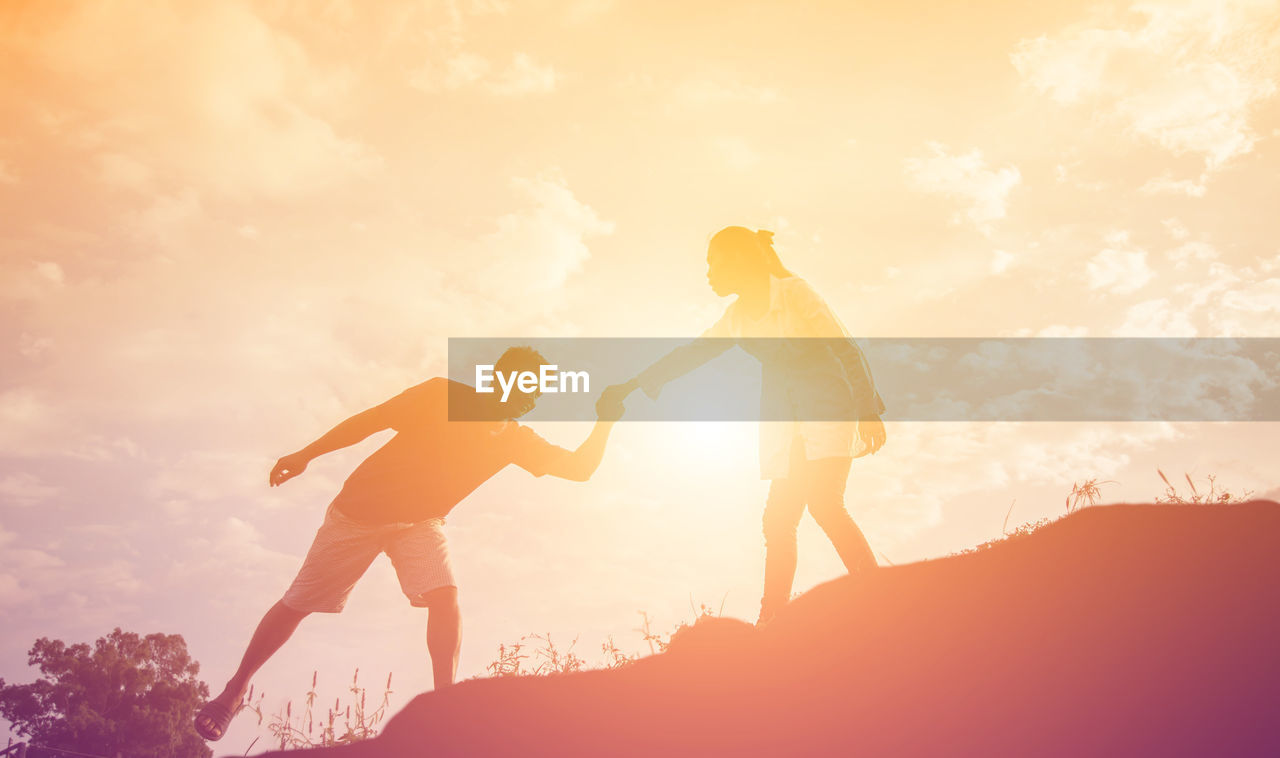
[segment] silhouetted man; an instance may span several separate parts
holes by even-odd
[[[238,669],[219,696],[207,703],[196,716],[196,730],[207,740],[221,739],[254,674],[286,642],[303,618],[314,612],[340,613],[352,588],[378,554],[386,551],[394,566],[402,589],[412,605],[428,610],[427,643],[436,689],[453,683],[462,634],[456,584],[451,569],[443,527],[445,515],[463,498],[511,462],[537,476],[549,475],[584,482],[597,470],[613,423],[622,413],[621,402],[597,401],[597,422],[588,437],[574,452],[554,445],[515,421],[533,408],[539,393],[513,389],[504,400],[496,393],[484,394],[467,385],[436,377],[344,421],[305,448],[280,459],[270,473],[270,486],[277,486],[303,472],[310,461],[323,454],[353,445],[386,428],[398,433],[358,466],[332,503],[297,576],[280,601],[268,610],[253,635]],[[527,371],[537,375],[546,360],[532,348],[510,348],[494,366],[496,373],[510,377]],[[452,417],[481,420],[449,421]]]

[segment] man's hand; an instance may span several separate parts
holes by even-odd
[[[595,409],[599,420],[611,422],[618,421],[625,412],[624,398],[629,394],[624,385],[611,385],[604,390],[596,403]]]
[[[309,463],[309,458],[300,452],[281,457],[271,471],[269,477],[270,486],[277,486],[303,472]]]
[[[886,440],[886,432],[882,422],[877,416],[870,419],[863,419],[858,422],[858,435],[864,449],[857,457],[873,454],[881,448]]]

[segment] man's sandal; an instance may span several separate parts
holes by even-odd
[[[232,708],[217,700],[213,700],[205,704],[196,715],[194,724],[196,730],[201,737],[208,741],[217,741],[223,737],[231,720],[239,708]]]

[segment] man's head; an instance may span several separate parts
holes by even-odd
[[[549,363],[545,357],[531,347],[525,346],[512,346],[503,353],[495,364],[495,372],[504,375],[511,375],[527,371],[540,376],[541,365]],[[526,414],[534,408],[537,399],[541,393],[536,390],[532,393],[524,393],[517,388],[512,389],[506,403],[501,403],[503,418],[518,418]]]

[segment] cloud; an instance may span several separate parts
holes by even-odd
[[[85,544],[63,545],[58,542],[46,544],[28,534],[9,532],[0,526],[0,543],[6,546],[0,553],[0,618],[12,629],[19,618],[23,622],[53,619],[87,621],[84,615],[72,612],[91,598],[95,601],[95,612],[89,620],[93,623],[107,623],[130,609],[132,598],[146,586],[138,579],[136,563],[116,557],[92,562],[84,560]]]
[[[168,246],[180,241],[186,232],[204,213],[203,201],[195,190],[188,188],[175,193],[157,195],[149,199],[146,205],[140,209],[125,214],[124,224],[134,236],[153,242],[161,246]]]
[[[1079,338],[1087,336],[1088,331],[1087,327],[1055,324],[1043,328],[1037,331],[1034,336],[1048,338]]]
[[[105,152],[96,156],[100,181],[109,186],[145,193],[153,189],[154,173],[148,166],[132,156],[120,153]]]
[[[13,573],[0,573],[0,609],[19,606],[30,598],[30,593],[23,589],[18,579]]]
[[[66,114],[57,127],[67,145],[86,151],[103,184],[143,192],[157,185],[178,186],[240,199],[254,195],[273,197],[313,193],[376,168],[380,161],[366,145],[339,134],[322,114],[342,92],[343,72],[317,65],[293,37],[267,23],[249,4],[229,2],[188,5],[180,13],[144,5],[87,5],[63,7],[10,40],[11,52],[48,83],[29,105],[25,118],[44,112]],[[108,39],[129,40],[127,45],[104,45]]]
[[[1275,92],[1274,83],[1250,79],[1249,74],[1219,63],[1185,64],[1172,76],[1120,100],[1116,105],[1116,112],[1128,123],[1128,129],[1137,136],[1155,142],[1175,154],[1193,153],[1203,155],[1208,169],[1218,168],[1237,156],[1250,152],[1258,139],[1247,122],[1255,103],[1268,98]]]
[[[43,301],[55,296],[64,289],[65,281],[64,269],[58,262],[47,260],[28,261],[0,259],[0,299],[18,302],[36,302]]]
[[[566,12],[566,18],[571,23],[583,23],[593,20],[610,12],[617,5],[617,0],[572,0]]]
[[[511,63],[488,84],[488,89],[496,95],[514,96],[551,93],[557,88],[558,75],[552,66],[537,63],[525,53],[516,53]]]
[[[443,84],[446,89],[456,89],[479,81],[491,70],[491,64],[484,57],[471,53],[462,52],[447,60]]]
[[[736,136],[723,136],[712,139],[712,146],[729,166],[738,171],[745,171],[755,166],[760,160],[759,154],[745,138]]]
[[[57,262],[51,261],[41,261],[34,264],[36,274],[56,286],[60,286],[64,284],[65,280],[63,269]]]
[[[0,159],[0,185],[13,185],[18,183],[18,178],[16,174],[9,166],[5,160]]]
[[[1203,197],[1207,191],[1208,174],[1201,174],[1197,180],[1183,179],[1174,180],[1170,174],[1166,173],[1158,177],[1152,178],[1142,185],[1138,190],[1144,194],[1182,194],[1196,198]]]
[[[1275,315],[1280,314],[1280,278],[1273,277],[1265,280],[1254,282],[1244,287],[1223,293],[1223,303],[1228,309],[1256,314],[1266,314]]]
[[[1265,336],[1280,337],[1280,276],[1274,266],[1268,272],[1264,261],[1261,275],[1257,269],[1250,268],[1243,272],[1235,286],[1224,288],[1218,300],[1218,307],[1209,311],[1210,321],[1216,333],[1231,336]],[[1271,263],[1280,263],[1280,255],[1271,258]]]
[[[37,476],[24,472],[16,472],[0,477],[0,503],[21,507],[27,507],[47,501],[61,492],[60,488],[46,483]]]
[[[1057,183],[1067,183],[1079,189],[1090,192],[1101,192],[1107,188],[1107,183],[1096,178],[1088,181],[1077,178],[1078,169],[1082,161],[1076,160],[1069,165],[1063,164],[1056,164],[1054,168],[1054,178]]]
[[[720,105],[732,103],[742,103],[764,105],[774,104],[781,99],[777,89],[754,86],[731,80],[723,79],[698,78],[685,80],[676,86],[675,95],[679,99],[692,104],[704,105]]]
[[[990,266],[991,273],[997,275],[1006,273],[1017,258],[1014,254],[1004,250],[994,251]]]
[[[1131,337],[1194,337],[1198,335],[1198,331],[1191,321],[1187,312],[1177,307],[1167,298],[1157,298],[1138,303],[1129,307],[1125,313],[1123,322],[1115,331],[1116,336]]]
[[[1184,269],[1194,261],[1206,262],[1216,260],[1219,254],[1213,246],[1201,241],[1188,241],[1166,252],[1166,258],[1175,264],[1175,269]]]
[[[55,344],[53,338],[36,336],[26,332],[19,334],[18,350],[21,355],[30,360],[38,360],[52,350]]]
[[[1086,264],[1085,270],[1090,288],[1097,290],[1107,290],[1116,294],[1129,294],[1143,287],[1154,278],[1156,272],[1147,264],[1147,251],[1130,245],[1128,235],[1124,233],[1114,233],[1108,236],[1108,242],[1113,246],[1105,248],[1091,258]]]
[[[1169,290],[1172,294],[1163,300],[1170,304],[1164,307],[1146,303],[1145,309],[1130,309],[1128,324],[1149,334],[1169,328],[1176,334],[1193,333],[1186,327],[1189,321],[1201,335],[1220,337],[1280,337],[1280,254],[1257,259],[1246,266],[1223,261],[1218,250],[1207,242],[1185,241],[1165,253],[1175,265],[1167,275],[1178,280]]]
[[[1258,105],[1275,94],[1274,76],[1280,72],[1280,44],[1271,30],[1277,7],[1273,1],[1245,2],[1142,2],[1130,6],[1135,24],[1107,21],[1076,25],[1059,34],[1021,40],[1011,55],[1012,64],[1027,83],[1059,104],[1092,103],[1121,124],[1125,132],[1139,140],[1152,142],[1175,154],[1201,155],[1207,170],[1214,170],[1252,150],[1258,138],[1249,122]]]
[[[1061,104],[1076,103],[1095,93],[1103,86],[1108,60],[1107,55],[1098,52],[1118,49],[1131,44],[1128,33],[1121,30],[1087,28],[1077,30],[1063,38],[1051,39],[1045,36],[1020,41],[1010,59],[1021,76],[1042,93]]]
[[[215,510],[220,502],[230,499],[265,507],[271,507],[275,490],[264,490],[265,472],[270,463],[256,454],[242,452],[202,450],[188,452],[167,462],[165,466],[150,476],[143,491],[148,502],[162,503],[166,512],[175,516],[189,515],[197,506],[203,510]]]
[[[214,511],[188,531],[171,533],[174,543],[166,555],[164,574],[156,579],[154,589],[163,594],[193,593],[218,610],[233,609],[240,613],[245,607],[266,607],[276,599],[300,566],[307,544],[293,539],[299,553],[274,548],[283,540],[269,538],[251,520]],[[308,534],[321,522],[318,514],[303,520]]]
[[[875,548],[889,551],[933,526],[952,527],[954,519],[969,520],[972,512],[948,512],[948,507],[974,497],[989,499],[994,492],[1017,493],[1029,487],[1068,487],[1082,476],[1112,479],[1129,464],[1135,452],[1181,436],[1175,426],[1167,423],[1133,424],[1089,424],[1042,422],[1030,423],[937,422],[926,424],[902,424],[893,432],[897,458],[868,459],[859,472],[860,490],[859,523],[872,537]],[[1009,526],[1030,518],[1021,501]],[[1004,511],[996,513],[996,529]]]
[[[471,52],[459,51],[445,60],[442,64],[430,63],[419,68],[410,75],[409,83],[418,90],[430,94],[456,91],[477,87],[493,95],[503,97],[516,97],[553,93],[557,88],[560,76],[552,65],[538,63],[526,53],[516,52],[506,66],[498,68],[489,59]]]
[[[1162,224],[1171,237],[1176,240],[1183,240],[1188,238],[1190,233],[1184,224],[1177,218],[1171,217],[1162,221]]]
[[[1190,232],[1176,220],[1168,220],[1174,244],[1159,253],[1158,258],[1172,264],[1160,267],[1160,294],[1126,306],[1108,332],[1121,336],[1280,337],[1280,254],[1257,258],[1247,264],[1228,261],[1215,245],[1190,237]],[[1128,295],[1138,291],[1135,283],[1155,281],[1148,252],[1133,245],[1125,233],[1113,233],[1107,239],[1108,247],[1086,263],[1087,282],[1094,289]]]
[[[964,154],[952,154],[946,145],[930,142],[927,156],[907,158],[904,164],[905,172],[917,190],[962,200],[967,206],[963,215],[985,234],[990,234],[995,222],[1006,217],[1008,195],[1021,181],[1021,173],[1016,166],[989,168],[981,151],[975,148]]]
[[[518,296],[534,293],[542,294],[559,287],[590,258],[590,249],[586,241],[589,237],[612,234],[615,228],[613,222],[601,218],[594,208],[580,201],[561,178],[553,174],[546,174],[533,178],[513,178],[511,187],[525,199],[532,202],[532,206],[500,216],[496,222],[496,229],[482,238],[476,253],[467,257],[468,268],[475,268],[478,261],[486,262],[478,267],[477,284],[492,292]]]
[[[33,448],[40,448],[47,439],[61,437],[55,431],[59,425],[56,411],[41,394],[31,389],[18,387],[0,391],[0,450],[7,454],[14,454]]]

